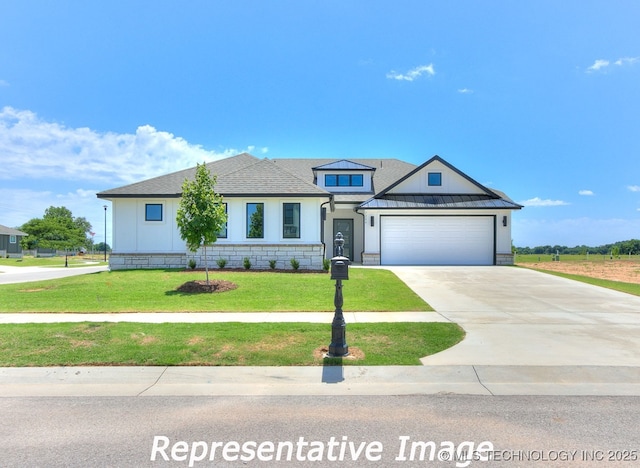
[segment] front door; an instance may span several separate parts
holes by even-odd
[[[339,232],[343,234],[344,244],[343,248],[344,252],[344,256],[349,258],[349,259],[353,260],[352,250],[353,232],[353,219],[334,219],[333,224],[333,238],[335,241],[336,234]],[[333,245],[333,255],[335,255],[335,245]]]

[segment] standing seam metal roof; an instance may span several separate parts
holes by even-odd
[[[373,198],[361,204],[358,208],[361,209],[520,209],[522,206],[512,202],[501,198],[496,198],[489,195],[462,194],[458,195],[424,194],[418,194],[410,195],[405,194],[401,195],[386,195],[380,198]]]

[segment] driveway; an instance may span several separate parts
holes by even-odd
[[[461,343],[440,353],[421,359],[424,365],[626,366],[640,366],[640,297],[610,290],[526,269],[511,267],[457,267],[390,267],[400,278],[445,318],[462,326],[468,335]]]

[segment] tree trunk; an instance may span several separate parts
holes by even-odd
[[[209,273],[207,255],[207,249],[206,244],[203,245],[204,249],[204,259],[206,275],[206,283],[209,287],[210,286],[209,277]]]

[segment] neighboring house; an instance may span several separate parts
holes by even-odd
[[[0,225],[0,256],[4,258],[7,257],[22,257],[21,238],[28,235],[27,233],[15,229]]]
[[[277,260],[277,268],[290,268],[290,260],[295,257],[303,269],[322,269],[323,260],[334,256],[333,242],[337,232],[341,232],[345,239],[344,254],[357,263],[368,265],[493,265],[514,263],[511,248],[511,211],[523,208],[498,191],[486,188],[436,155],[419,167],[396,159],[260,159],[244,153],[206,164],[211,173],[217,177],[216,192],[223,195],[228,217],[227,225],[214,245],[207,249],[210,266],[219,258],[226,259],[228,267],[242,267],[244,258],[248,256],[254,268],[269,268],[269,260]],[[193,257],[199,266],[203,266],[202,251],[191,254],[180,237],[176,219],[183,181],[194,177],[195,167],[185,170],[98,193],[97,197],[112,201],[113,235],[110,263],[112,269],[185,267]]]

